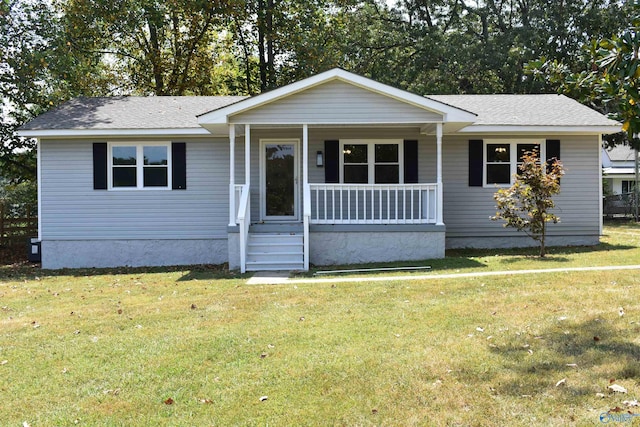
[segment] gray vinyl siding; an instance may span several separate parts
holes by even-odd
[[[271,124],[276,123],[297,123],[320,124],[343,123],[422,123],[442,120],[442,115],[434,113],[404,102],[360,88],[351,84],[339,81],[332,81],[256,108],[230,117],[230,122],[239,123]]]
[[[187,190],[142,190],[120,191],[93,190],[92,143],[101,141],[73,141],[45,140],[41,142],[41,202],[42,240],[150,239],[199,239],[226,238],[228,221],[229,143],[222,140],[181,138],[187,145]]]
[[[599,143],[597,136],[558,136],[550,135],[545,139],[559,139],[561,156],[566,172],[561,182],[561,193],[554,198],[556,205],[555,213],[560,217],[561,223],[549,225],[549,235],[599,235],[599,201],[600,170],[598,164]],[[468,187],[468,139],[482,139],[482,137],[445,136],[443,143],[443,183],[444,200],[443,211],[444,221],[447,227],[447,237],[483,237],[522,236],[523,234],[510,228],[504,229],[502,221],[490,221],[489,217],[495,214],[495,202],[492,197],[497,188]]]

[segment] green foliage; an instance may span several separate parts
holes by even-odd
[[[567,0],[559,3],[547,0],[506,1],[404,0],[391,7],[381,0],[256,0],[215,2],[202,0],[58,0],[50,3],[33,0],[3,0],[0,4],[0,88],[3,92],[0,161],[1,174],[15,182],[35,177],[34,141],[15,136],[15,129],[24,122],[74,96],[143,95],[222,95],[253,94],[290,83],[337,66],[416,93],[528,93],[554,90],[569,73],[592,72],[592,59],[582,50],[585,40],[606,38],[612,33],[621,33],[632,6],[617,0]],[[596,92],[584,90],[580,98],[604,111],[619,111]],[[538,57],[549,68],[558,68],[552,74],[531,72]],[[589,45],[595,52],[602,47]]]
[[[494,196],[497,206],[497,214],[490,219],[495,221],[501,219],[505,221],[504,227],[512,227],[525,233],[540,244],[540,257],[544,257],[546,253],[545,243],[547,227],[547,222],[559,223],[559,217],[549,211],[555,206],[552,197],[560,192],[560,179],[564,172],[561,162],[556,160],[547,165],[539,161],[537,151],[525,153],[514,183],[510,188],[498,190]]]
[[[551,87],[556,88],[559,93],[567,94],[623,123],[624,133],[605,137],[609,146],[626,142],[636,148],[640,146],[640,141],[637,136],[640,132],[640,97],[638,52],[640,44],[640,36],[637,31],[640,26],[640,5],[636,2],[625,2],[623,9],[625,13],[622,25],[612,26],[609,34],[594,37],[582,47],[574,63],[563,59],[543,57],[527,64],[527,72],[539,81],[544,81]]]
[[[32,181],[24,181],[20,183],[2,183],[0,180],[0,205],[5,206],[5,216],[16,217],[37,216],[37,185]]]

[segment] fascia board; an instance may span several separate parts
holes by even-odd
[[[164,137],[175,136],[205,136],[210,134],[205,128],[186,128],[164,129],[85,129],[33,130],[19,130],[16,134],[23,137],[36,138],[59,138],[66,137],[70,138],[87,137],[125,137],[129,136],[133,137],[156,136]]]
[[[597,135],[618,133],[622,130],[621,126],[531,126],[507,125],[470,125],[458,131],[458,133],[473,134],[502,134],[506,133],[517,134],[550,134],[554,133],[573,134],[579,135],[590,134]]]

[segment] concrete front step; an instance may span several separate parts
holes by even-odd
[[[247,271],[276,270],[301,270],[304,268],[303,239],[302,235],[295,233],[250,233],[248,239],[248,247],[246,263]]]
[[[300,271],[304,269],[304,263],[289,263],[279,262],[275,263],[255,262],[247,262],[246,267],[247,271],[289,271],[293,270]]]

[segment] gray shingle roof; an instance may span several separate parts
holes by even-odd
[[[187,96],[181,97],[165,96],[154,97],[120,97],[76,98],[37,117],[23,126],[21,130],[63,130],[162,129],[179,129],[200,128],[197,121],[198,115],[230,105],[246,98],[241,96]],[[474,125],[556,126],[614,126],[618,123],[571,99],[560,95],[434,95],[429,98],[479,115]]]
[[[200,128],[197,122],[197,115],[226,106],[246,98],[241,96],[156,96],[154,97],[104,97],[90,98],[82,97],[71,100],[37,117],[24,125],[21,129],[28,130],[89,129],[165,129]]]
[[[563,95],[544,94],[542,95],[430,95],[428,98],[470,111],[478,115],[475,125],[551,126],[614,126],[618,123],[583,105]]]
[[[628,145],[618,145],[606,149],[606,152],[610,160],[615,161],[634,161],[635,151]]]

